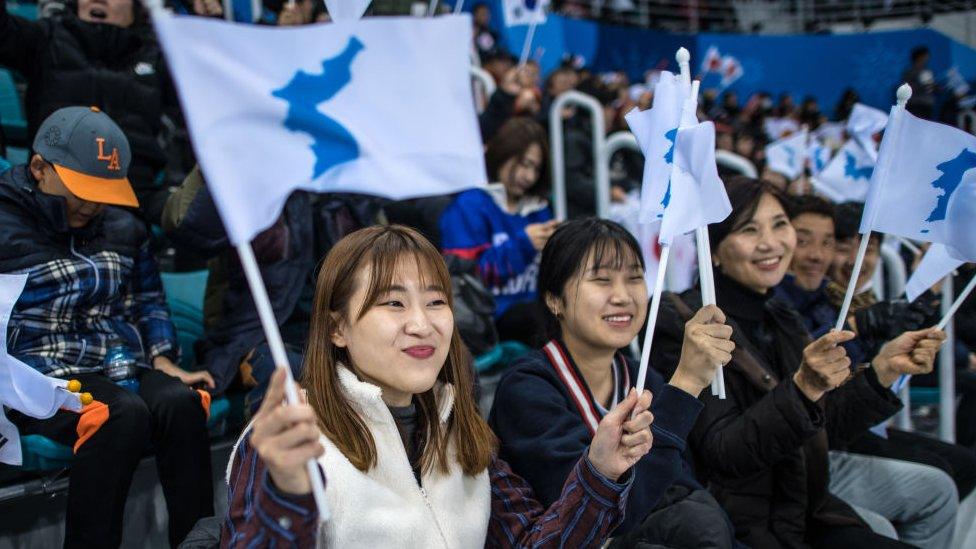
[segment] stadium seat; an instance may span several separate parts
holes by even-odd
[[[30,20],[37,20],[39,17],[39,8],[37,3],[7,2],[7,10],[9,14],[18,16]]]
[[[18,143],[27,143],[27,124],[20,98],[15,85],[11,72],[5,69],[0,69],[0,124],[8,141]],[[11,163],[17,164],[10,158]]]
[[[910,387],[910,401],[912,405],[935,405],[939,404],[940,398],[940,391],[938,387]]]

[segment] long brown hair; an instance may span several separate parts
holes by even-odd
[[[415,230],[399,225],[367,227],[348,235],[335,245],[325,259],[318,276],[302,383],[323,432],[355,467],[364,473],[377,464],[377,452],[375,442],[365,423],[341,391],[336,368],[340,363],[360,375],[345,349],[334,345],[331,337],[342,318],[351,323],[357,321],[371,308],[393,283],[399,261],[414,259],[420,273],[444,289],[447,302],[453,308],[450,276],[442,257],[435,247]],[[432,389],[416,396],[425,434],[425,445],[421,460],[422,471],[434,466],[446,473],[449,467],[448,442],[454,436],[457,461],[465,474],[473,476],[487,469],[497,440],[475,405],[470,357],[455,326],[453,330],[447,360],[437,376],[439,381],[453,385],[455,394],[453,410],[445,431],[441,424]],[[357,289],[358,272],[366,268],[368,284],[365,300],[358,311],[351,310],[351,299]]]

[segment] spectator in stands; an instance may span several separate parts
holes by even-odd
[[[474,45],[478,54],[480,62],[484,63],[489,55],[498,47],[499,41],[498,33],[491,27],[491,11],[488,5],[482,1],[474,5],[472,9],[473,21],[473,35]]]
[[[928,66],[931,55],[929,49],[925,46],[919,46],[911,50],[910,58],[911,62],[909,67],[903,72],[902,81],[910,85],[913,93],[906,107],[913,114],[924,119],[932,119],[935,113],[936,94],[938,90],[936,81],[933,72]]]
[[[7,336],[10,354],[48,376],[79,380],[95,400],[79,414],[62,410],[50,419],[38,420],[15,413],[9,415],[23,434],[37,434],[74,448],[67,502],[66,547],[118,547],[121,541],[123,510],[132,476],[144,452],[152,447],[169,514],[169,541],[176,546],[199,519],[213,514],[211,465],[206,421],[210,400],[209,393],[193,391],[192,386],[214,386],[207,372],[187,372],[178,367],[179,350],[155,262],[149,250],[147,227],[125,208],[139,205],[126,177],[131,159],[130,147],[119,126],[95,107],[69,107],[57,110],[40,125],[29,164],[14,167],[0,176],[0,273],[28,273],[27,285],[13,312]],[[110,347],[132,359],[129,364],[112,362],[107,355]],[[127,389],[115,383],[123,379]]]
[[[625,228],[610,221],[584,217],[567,223],[559,228],[544,248],[539,277],[539,296],[551,341],[543,348],[517,361],[499,383],[489,421],[500,440],[500,456],[530,483],[544,505],[558,499],[565,478],[590,443],[596,422],[627,395],[637,378],[637,365],[616,352],[636,338],[646,318],[648,295],[640,246]],[[731,328],[721,323],[724,317],[715,305],[702,309],[686,326],[681,361],[669,382],[651,368],[645,388],[655,394],[651,410],[655,417],[653,450],[636,465],[636,478],[623,524],[616,531],[612,548],[651,546],[680,547],[735,547],[732,524],[715,499],[697,482],[686,439],[703,405],[696,398],[711,381],[717,367],[731,360]]]
[[[477,262],[479,275],[496,299],[495,319],[501,339],[511,339],[533,344],[540,329],[541,312],[535,303],[539,254],[557,226],[547,199],[549,195],[548,164],[548,143],[544,129],[531,119],[520,117],[508,121],[487,145],[485,157],[489,179],[494,182],[485,189],[474,189],[461,193],[443,213],[440,220],[441,245],[444,253]]]
[[[808,95],[804,97],[799,110],[799,121],[801,125],[806,125],[809,131],[815,131],[822,123],[826,122],[826,118],[821,113],[816,97]]]
[[[237,379],[251,391],[247,397],[249,410],[256,411],[274,367],[257,312],[235,250],[231,246],[217,210],[200,170],[196,167],[169,199],[162,215],[162,227],[174,245],[208,259],[209,274],[204,316],[204,339],[198,345],[198,363],[215,378],[215,394],[222,394]],[[311,298],[313,269],[317,260],[313,222],[312,196],[298,191],[289,198],[278,221],[255,238],[252,244],[283,336],[288,345],[289,357],[296,375],[300,374],[301,352],[307,335],[309,312],[299,305],[303,297],[307,301]]]
[[[283,0],[264,0],[264,8],[275,15],[275,21],[278,26],[294,26],[329,21],[323,2],[314,0],[301,0],[297,1]]]
[[[564,154],[568,218],[595,214],[595,200],[595,182],[592,128],[593,121],[590,112],[577,109],[576,114],[565,124],[565,139]],[[602,107],[602,114],[605,131],[610,131],[617,117],[617,111],[615,105],[617,94],[595,78],[591,78],[580,84],[579,91],[595,98]],[[626,194],[626,189],[620,189],[616,194]]]
[[[160,49],[147,23],[141,4],[136,0],[79,0],[76,13],[65,13],[63,17],[31,21],[8,14],[5,1],[0,6],[0,64],[19,71],[27,78],[26,109],[29,135],[34,135],[44,119],[58,108],[68,105],[96,105],[114,118],[125,133],[132,147],[132,165],[129,174],[146,220],[157,224],[169,190],[158,183],[167,158],[159,143],[164,116],[175,122],[181,119],[177,102]]]
[[[850,115],[855,104],[859,101],[859,97],[856,91],[852,88],[846,88],[843,93],[835,108],[834,115],[834,120],[842,121],[847,119]]]
[[[881,516],[896,527],[900,540],[922,547],[945,547],[950,545],[959,499],[969,495],[976,480],[976,457],[971,451],[924,436],[889,428],[883,437],[869,430],[844,446],[831,444],[831,492],[859,509],[860,515],[866,509]],[[792,199],[789,210],[791,222],[797,234],[797,247],[788,273],[775,291],[775,295],[792,305],[813,337],[820,337],[833,329],[840,309],[828,297],[826,275],[835,254],[835,209],[830,202],[815,196],[803,196]],[[861,337],[861,329],[879,332],[874,337],[885,341],[895,337],[904,331],[918,329],[926,325],[927,309],[901,301],[886,301],[858,311],[851,320],[859,337],[843,344],[854,363],[868,362],[874,356]],[[859,216],[844,224],[856,228]]]
[[[492,76],[496,84],[500,84],[509,70],[516,66],[517,59],[510,52],[499,46],[492,51],[487,53],[482,61],[482,68]]]
[[[706,405],[689,437],[700,474],[731,517],[740,541],[752,547],[814,546],[835,549],[850,547],[902,547],[906,545],[872,533],[851,507],[829,493],[828,442],[841,444],[891,416],[901,405],[889,388],[900,374],[929,372],[945,334],[936,330],[909,332],[886,344],[868,367],[851,376],[850,360],[838,345],[855,337],[851,332],[832,332],[811,343],[803,324],[789,305],[773,297],[772,289],[782,281],[796,246],[796,236],[784,208],[785,200],[778,191],[755,180],[739,177],[725,184],[734,210],[726,221],[709,226],[717,300],[732,326],[736,352],[724,375],[728,399],[722,400],[707,393],[701,397]],[[670,300],[663,301],[650,363],[668,376],[679,360],[684,324],[701,301],[697,288],[679,295],[689,309],[684,315]]]
[[[514,116],[527,116],[532,117],[541,116],[540,108],[541,94],[536,84],[538,80],[538,65],[534,62],[530,62],[523,66],[513,67],[506,72],[498,87],[491,97],[484,111],[479,117],[479,123],[484,141],[488,142],[494,137],[499,128]]]
[[[307,391],[307,404],[283,406],[284,376],[277,372],[266,400],[232,455],[229,476],[229,514],[221,536],[224,546],[260,546],[399,547],[524,547],[548,544],[557,538],[568,547],[599,546],[623,518],[623,505],[634,477],[630,469],[651,447],[650,394],[633,392],[602,420],[589,447],[566,478],[561,498],[547,509],[538,503],[530,487],[496,456],[494,435],[477,411],[469,359],[454,324],[449,274],[440,253],[416,231],[397,225],[366,228],[343,239],[332,249],[319,273],[303,385]],[[315,458],[325,479],[331,516],[322,523],[316,511],[306,460]]]

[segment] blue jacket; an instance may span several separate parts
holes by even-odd
[[[533,301],[536,297],[537,259],[539,255],[525,231],[526,225],[550,221],[554,216],[544,199],[524,198],[518,213],[512,214],[501,207],[505,200],[504,189],[501,184],[491,184],[487,190],[474,189],[461,193],[442,214],[440,224],[443,252],[469,260],[477,260],[479,273],[486,286],[495,296],[496,304],[495,319],[499,318],[512,304]]]
[[[774,295],[790,304],[800,315],[804,325],[813,338],[818,338],[824,335],[834,328],[839,311],[829,299],[825,289],[829,281],[825,278],[818,289],[813,291],[807,290],[798,286],[793,275],[787,274],[782,281],[774,290]],[[868,357],[868,350],[859,338],[842,344],[854,364],[864,363],[874,357]]]
[[[569,392],[543,351],[536,350],[516,362],[500,381],[488,422],[500,439],[500,457],[509,463],[514,471],[528,481],[540,502],[546,506],[557,500],[567,477],[582,453],[588,449],[592,436]],[[686,439],[703,407],[699,400],[666,383],[659,373],[650,367],[645,386],[655,396],[650,410],[654,415],[652,430],[654,436],[653,449],[634,467],[635,479],[628,501],[625,520],[615,533],[620,535],[640,525],[672,484],[681,484],[695,490],[702,487],[695,478],[690,454],[687,450]],[[632,364],[628,364],[631,379],[637,379],[637,368]],[[570,367],[582,381],[582,376],[570,357]],[[586,389],[587,397],[593,402],[593,395]]]

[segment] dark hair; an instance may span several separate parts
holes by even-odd
[[[488,176],[490,181],[499,181],[499,171],[506,162],[514,158],[520,160],[532,144],[537,144],[541,148],[542,160],[538,173],[538,182],[525,192],[532,195],[547,198],[550,191],[550,185],[548,171],[549,154],[548,141],[545,129],[538,123],[527,117],[516,117],[505,122],[488,143],[485,152],[485,159]]]
[[[788,216],[792,220],[804,214],[811,214],[823,216],[833,220],[835,216],[836,209],[834,204],[825,198],[815,195],[803,195],[799,196],[790,197],[787,210]]]
[[[835,227],[835,238],[838,240],[846,240],[858,236],[860,225],[864,210],[864,203],[851,201],[840,204],[835,207],[834,223]],[[881,233],[875,232],[871,232],[871,239],[881,240]]]
[[[911,61],[915,62],[924,56],[929,56],[930,52],[929,48],[925,46],[917,46],[911,50]]]
[[[566,284],[589,266],[586,262],[591,251],[593,255],[593,264],[600,265],[606,260],[611,261],[610,268],[616,269],[621,268],[628,256],[634,256],[644,270],[645,264],[640,247],[633,235],[618,223],[594,217],[585,217],[572,220],[561,225],[549,239],[541,254],[541,260],[537,278],[537,294],[546,322],[546,330],[550,338],[558,336],[560,331],[558,322],[545,302],[547,296],[562,298]]]
[[[593,97],[603,106],[612,106],[619,96],[597,78],[591,77],[581,81],[577,88],[580,92]]]
[[[726,181],[725,186],[732,208],[732,212],[726,219],[719,223],[709,225],[708,229],[711,248],[715,250],[726,237],[746,224],[752,219],[763,195],[768,194],[778,201],[785,211],[789,211],[787,205],[789,201],[785,194],[769,182],[754,179],[744,176],[737,176]]]

